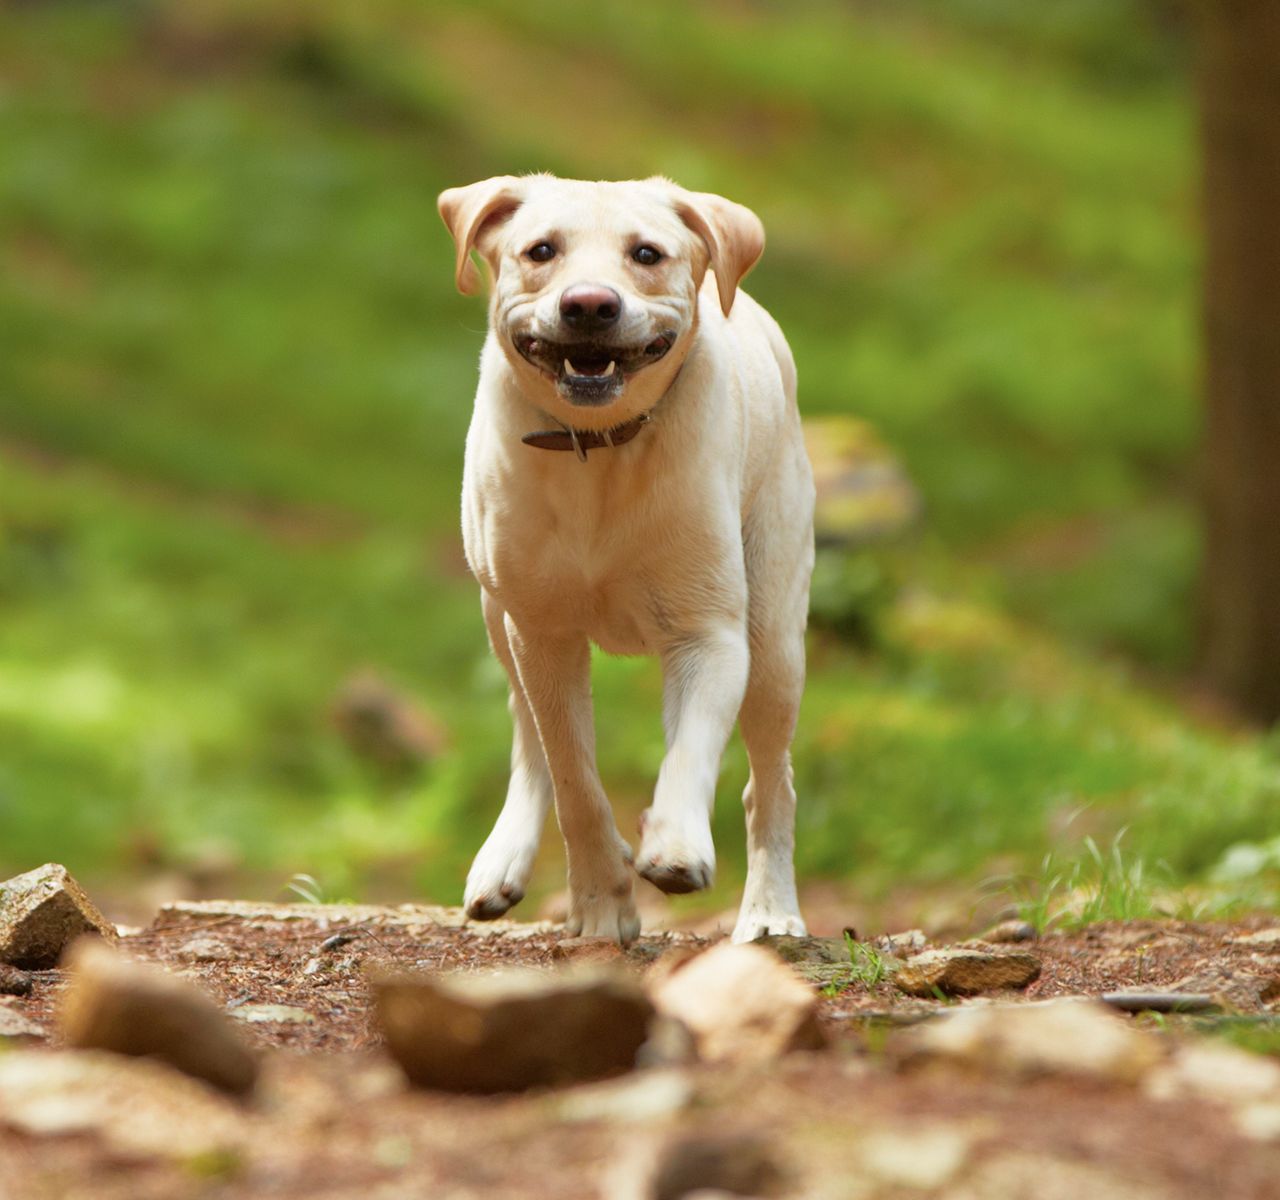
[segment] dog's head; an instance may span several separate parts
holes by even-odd
[[[588,182],[541,176],[501,176],[442,193],[439,210],[457,245],[456,277],[459,290],[470,295],[481,287],[472,252],[486,261],[493,280],[489,322],[525,393],[548,412],[578,428],[608,428],[650,408],[666,390],[688,351],[697,322],[697,297],[708,267],[714,272],[721,308],[728,315],[740,280],[759,258],[764,245],[764,229],[754,213],[719,196],[686,191],[663,179],[628,182]]]

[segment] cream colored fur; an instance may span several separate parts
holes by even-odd
[[[734,938],[803,933],[792,864],[795,802],[789,752],[804,680],[804,631],[813,554],[813,483],[801,436],[793,359],[776,322],[737,285],[763,249],[763,230],[753,213],[720,197],[687,192],[664,180],[598,183],[534,176],[493,179],[443,193],[439,208],[458,246],[457,280],[464,292],[480,287],[471,252],[485,260],[492,278],[488,328],[465,460],[462,511],[466,556],[480,584],[489,638],[510,679],[514,737],[507,801],[468,876],[465,905],[475,917],[495,918],[523,896],[548,809],[554,804],[568,854],[569,932],[632,940],[640,930],[632,895],[632,853],[617,829],[597,771],[590,683],[590,643],[614,654],[656,654],[663,666],[666,750],[633,868],[668,892],[709,886],[715,863],[710,817],[723,748],[738,720],[752,767],[745,795],[749,871]],[[549,370],[520,353],[516,338],[536,338],[535,348],[570,341],[559,306],[565,290],[584,283],[616,290],[623,310],[606,339],[626,355],[674,332],[666,357],[635,370],[604,405],[579,405]],[[652,421],[627,445],[591,450],[586,459],[521,444],[522,435],[541,429],[612,429],[645,412]],[[648,267],[633,258],[636,245],[652,245],[665,257]],[[544,263],[528,252],[545,241],[556,253]]]

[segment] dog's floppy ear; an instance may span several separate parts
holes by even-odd
[[[508,215],[518,208],[523,198],[523,181],[516,176],[498,176],[465,186],[446,190],[438,197],[438,209],[455,242],[456,252],[455,280],[459,291],[467,295],[476,294],[480,289],[481,279],[471,258],[471,253],[482,230],[488,223]]]
[[[687,226],[702,238],[708,249],[711,268],[715,274],[722,311],[727,316],[731,310],[739,282],[755,264],[763,252],[765,237],[762,221],[749,209],[715,194],[690,192],[676,188],[675,210]]]

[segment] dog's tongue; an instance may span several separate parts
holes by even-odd
[[[613,375],[616,365],[615,361],[611,359],[606,363],[590,362],[581,366],[575,366],[567,357],[564,361],[564,368],[567,375],[598,377],[608,377]]]

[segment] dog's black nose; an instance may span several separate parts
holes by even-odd
[[[599,331],[613,324],[619,319],[622,308],[622,297],[613,289],[601,285],[589,284],[579,284],[566,289],[562,294],[559,305],[562,322],[575,332],[584,333]]]

